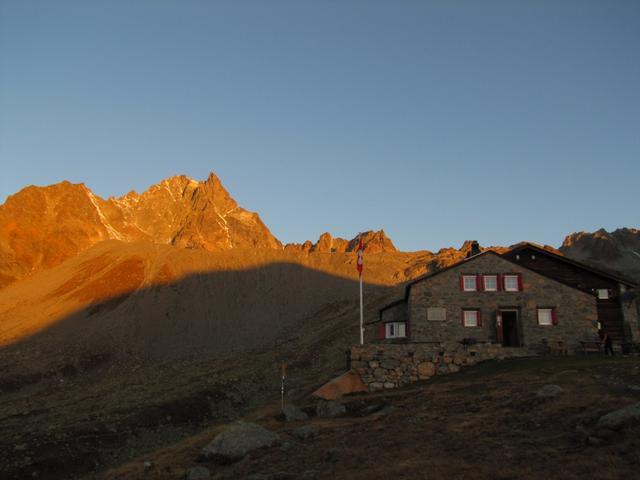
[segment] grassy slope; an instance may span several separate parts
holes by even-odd
[[[451,376],[441,377],[420,385],[389,393],[351,397],[348,401],[349,416],[337,419],[312,419],[307,422],[285,423],[276,420],[277,405],[257,411],[247,417],[277,431],[281,436],[281,443],[269,449],[258,451],[236,465],[220,466],[208,463],[214,478],[243,478],[252,473],[286,473],[280,478],[301,478],[305,473],[311,478],[385,479],[394,478],[448,478],[525,479],[552,478],[574,479],[593,478],[606,479],[635,478],[640,464],[638,424],[615,434],[600,446],[590,446],[586,441],[601,414],[640,400],[640,362],[636,359],[556,357],[485,363]],[[102,478],[110,480],[147,478],[178,479],[197,462],[199,451],[216,434],[216,428],[107,472]],[[318,438],[300,441],[292,435],[292,430],[303,423],[311,423],[321,427]],[[566,392],[555,398],[540,400],[535,397],[536,390],[549,382],[561,386]],[[366,405],[388,406],[379,413],[363,416],[358,415]],[[153,471],[144,472],[143,461],[152,461]]]

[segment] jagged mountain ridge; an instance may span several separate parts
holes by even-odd
[[[103,241],[116,240],[126,242],[147,241],[158,244],[172,245],[180,248],[201,249],[213,252],[244,248],[285,250],[305,253],[352,252],[357,248],[358,236],[350,240],[335,238],[325,232],[316,243],[289,244],[285,247],[270,231],[257,214],[244,209],[233,199],[215,174],[211,173],[207,180],[200,182],[183,175],[168,178],[139,194],[134,191],[120,197],[101,198],[83,184],[73,184],[67,181],[44,187],[30,186],[9,197],[0,208],[0,289],[26,276],[54,267]],[[362,237],[368,253],[397,252],[384,230],[363,232]]]
[[[283,245],[272,234],[257,214],[241,208],[222,185],[217,176],[211,173],[206,181],[199,182],[182,175],[166,179],[139,195],[133,191],[119,198],[102,199],[84,185],[64,182],[45,187],[30,186],[9,197],[0,208],[0,288],[32,273],[53,267],[98,243],[107,240],[130,242],[143,240],[185,248],[198,248],[210,251],[219,251],[245,247],[281,249]]]
[[[398,250],[382,229],[378,231],[369,231],[361,233],[350,240],[338,237],[334,237],[328,232],[321,234],[317,242],[313,243],[309,240],[301,244],[295,243],[290,243],[283,247],[287,250],[309,253],[317,252],[322,253],[344,253],[355,252],[361,238],[367,254],[398,251]]]
[[[640,230],[635,228],[621,228],[611,232],[601,229],[595,232],[579,232],[568,235],[560,248],[560,252],[570,258],[587,263],[600,268],[614,271],[637,281],[640,281]]]
[[[119,240],[125,242],[145,241],[191,249],[201,249],[214,252],[242,248],[285,250],[294,253],[348,253],[356,250],[359,236],[349,240],[323,233],[317,241],[283,245],[269,230],[257,213],[249,212],[238,205],[215,174],[211,173],[206,181],[196,181],[184,175],[170,177],[151,187],[141,194],[132,191],[122,197],[102,199],[83,184],[73,184],[66,181],[46,187],[29,186],[9,197],[0,208],[0,289],[34,273],[54,267],[105,240]],[[640,232],[633,228],[623,228],[610,233],[602,229],[593,233],[580,232],[568,235],[559,251],[565,255],[601,268],[611,269],[635,279],[640,278]],[[396,275],[399,281],[445,266],[464,258],[469,241],[459,249],[445,248],[434,254],[427,251],[415,252],[416,259]],[[361,233],[367,254],[399,252],[383,230]]]

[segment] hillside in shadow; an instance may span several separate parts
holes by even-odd
[[[30,376],[62,368],[82,370],[104,361],[124,361],[128,364],[160,364],[187,358],[218,358],[239,355],[256,348],[292,336],[305,336],[302,323],[323,307],[350,302],[357,306],[359,286],[357,281],[319,271],[293,263],[278,262],[249,270],[221,271],[192,274],[176,282],[154,285],[118,295],[100,302],[92,302],[31,335],[4,346],[0,351],[0,359],[4,367],[0,384],[8,382],[10,376]],[[365,284],[366,298],[383,296],[394,288],[373,284]],[[85,282],[75,290],[58,294],[73,297],[89,284]]]
[[[157,253],[148,258],[138,252],[114,255],[99,249],[91,255],[23,281],[0,292],[1,317],[0,334],[5,343],[0,352],[0,430],[7,432],[0,441],[0,478],[26,478],[36,473],[39,478],[80,478],[169,443],[277,400],[279,393],[279,366],[284,360],[289,366],[288,390],[291,395],[304,395],[346,367],[345,350],[358,339],[358,281],[339,274],[353,270],[351,263],[335,268],[337,275],[292,261],[269,261],[255,267],[192,273],[176,278],[180,261],[170,255],[162,261]],[[400,293],[397,286],[369,283],[365,285],[366,319],[373,318],[382,305]],[[99,301],[86,301],[90,294],[121,289],[122,293]],[[66,315],[55,314],[66,309],[71,311]]]

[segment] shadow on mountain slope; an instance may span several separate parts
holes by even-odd
[[[0,361],[3,367],[0,377],[0,430],[7,433],[0,442],[0,471],[2,478],[22,478],[36,474],[41,478],[91,478],[91,473],[171,442],[276,400],[279,394],[279,364],[285,360],[289,365],[288,386],[295,395],[307,392],[345,367],[345,350],[358,339],[358,282],[290,262],[274,262],[258,268],[190,274],[172,283],[152,285],[99,302],[92,302],[32,334],[0,349]],[[378,308],[399,292],[397,287],[369,284],[365,286],[366,318],[374,318]],[[74,299],[95,281],[88,279],[63,292],[58,284],[37,294],[44,298],[57,290],[61,301]]]
[[[241,353],[292,335],[303,336],[302,323],[324,306],[358,302],[358,282],[288,262],[279,262],[248,270],[220,271],[192,274],[175,282],[153,285],[87,305],[71,314],[54,322],[36,333],[0,349],[0,358],[5,366],[3,375],[31,375],[64,366],[70,371],[88,369],[107,360],[125,359],[142,364],[159,364],[187,358],[220,358]],[[391,287],[365,283],[365,297],[379,297],[397,290]],[[92,280],[65,291],[58,288],[53,293],[72,298],[84,295]],[[101,278],[99,282],[123,280]],[[6,378],[0,380],[4,387],[8,387]]]

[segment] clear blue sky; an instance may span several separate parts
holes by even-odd
[[[475,237],[484,245],[514,243],[523,239],[558,245],[569,231],[640,225],[640,1],[513,1],[186,1],[50,1],[0,0],[0,200],[29,184],[45,185],[63,180],[85,183],[101,196],[120,195],[131,189],[141,190],[165,177],[182,173],[201,180],[214,170],[241,205],[257,212],[283,242],[313,240],[324,230],[348,238],[365,229],[384,229],[402,250],[435,249]]]

